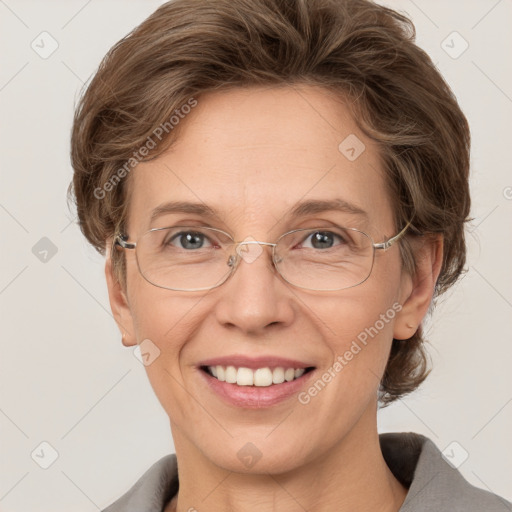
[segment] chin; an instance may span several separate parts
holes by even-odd
[[[308,454],[304,449],[304,443],[294,443],[285,432],[279,436],[272,433],[269,437],[268,431],[264,434],[252,436],[246,432],[243,436],[221,443],[217,440],[208,445],[198,446],[201,452],[215,465],[227,471],[243,474],[279,474],[291,471],[306,463]],[[314,445],[308,445],[308,451],[316,451]]]

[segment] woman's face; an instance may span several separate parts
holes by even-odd
[[[169,416],[177,452],[189,450],[219,466],[234,471],[285,471],[306,463],[352,439],[363,438],[374,430],[377,393],[394,334],[404,314],[399,312],[411,289],[411,279],[402,271],[397,244],[386,251],[376,251],[372,275],[361,285],[339,291],[311,291],[291,286],[274,270],[269,246],[254,258],[242,259],[235,273],[221,286],[206,292],[169,291],[150,284],[140,275],[133,251],[126,250],[127,272],[126,305],[120,299],[113,307],[117,319],[128,333],[127,344],[151,340],[151,362],[146,368],[152,387]],[[396,234],[391,207],[376,146],[359,131],[342,102],[321,88],[303,87],[237,89],[205,95],[183,120],[179,140],[166,154],[151,162],[140,164],[130,175],[131,200],[127,228],[130,241],[135,241],[149,229],[178,225],[206,225],[229,232],[235,240],[276,241],[281,234],[299,228],[344,226],[362,229],[378,243]],[[315,367],[294,382],[252,387],[218,381],[201,367],[220,359],[223,366],[269,368],[279,382],[278,366]],[[205,205],[215,212],[214,216],[187,212],[164,213],[150,222],[153,210],[169,201]],[[291,211],[303,202],[339,200],[363,211],[309,209],[303,216],[292,216]]]

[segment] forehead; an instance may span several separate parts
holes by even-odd
[[[318,87],[306,86],[237,89],[206,94],[198,98],[198,105],[183,119],[179,138],[167,152],[151,162],[139,164],[130,175],[130,201],[128,225],[131,231],[148,229],[152,212],[160,205],[172,201],[204,203],[219,213],[228,228],[235,228],[228,223],[274,224],[301,201],[340,199],[367,212],[370,222],[390,222],[392,217],[379,155],[375,144],[360,131],[341,97]]]

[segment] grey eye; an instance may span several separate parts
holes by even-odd
[[[304,247],[316,249],[326,249],[330,248],[334,246],[337,239],[342,244],[346,242],[341,236],[330,231],[318,231],[313,233],[312,233],[300,244]],[[305,241],[310,240],[309,246]]]
[[[174,235],[170,240],[166,242],[166,245],[173,245],[179,248],[190,250],[199,249],[206,247],[211,247],[211,244],[207,236],[202,233],[189,231],[190,232],[181,232]]]

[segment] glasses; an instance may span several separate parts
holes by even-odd
[[[298,229],[285,233],[274,243],[262,242],[247,238],[241,242],[235,242],[231,235],[216,228],[192,226],[179,226],[150,229],[135,243],[127,241],[128,235],[115,235],[115,245],[125,249],[135,250],[137,265],[142,276],[150,283],[161,288],[177,291],[204,291],[220,286],[234,273],[242,259],[247,263],[253,263],[262,253],[265,246],[272,247],[272,259],[275,269],[286,282],[298,288],[320,291],[337,291],[356,286],[366,281],[371,274],[376,250],[387,250],[403,236],[412,222],[408,223],[398,234],[384,242],[375,243],[369,234],[354,228],[337,227]]]

